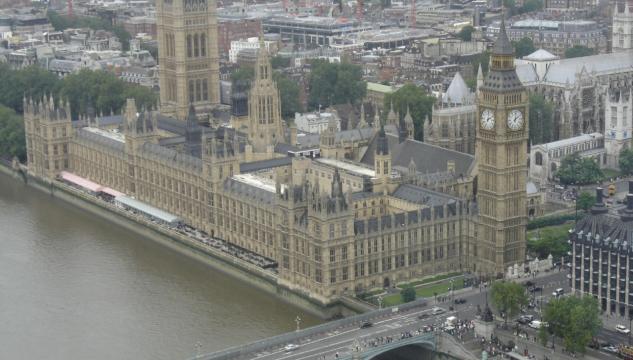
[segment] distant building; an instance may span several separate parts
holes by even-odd
[[[567,156],[578,153],[583,158],[593,158],[603,168],[606,158],[604,144],[605,146],[604,137],[601,133],[591,133],[552,142],[544,144],[534,145],[531,147],[530,156],[529,179],[542,186],[554,180],[557,172],[561,165],[562,160]]]
[[[627,148],[631,148],[631,141],[633,130],[633,126],[631,122],[633,121],[633,90],[629,87],[609,89],[605,98],[605,127],[604,131],[607,160],[606,166],[615,169],[619,169],[619,156],[621,151]]]
[[[612,48],[613,52],[633,49],[633,4],[628,0],[623,3],[615,3],[613,11],[612,36]]]
[[[577,45],[587,47],[593,50],[596,54],[606,50],[607,40],[601,29],[595,21],[582,20],[564,21],[557,21],[529,19],[514,22],[508,29],[508,35],[511,41],[517,41],[525,37],[529,38],[533,41],[535,48],[542,48],[556,55],[563,57],[566,49],[570,48]],[[499,27],[498,23],[492,25],[487,28],[487,35],[495,38]]]
[[[283,40],[287,40],[296,44],[305,46],[309,44],[326,46],[330,44],[330,39],[334,36],[342,36],[362,31],[371,30],[372,26],[369,24],[360,24],[351,19],[314,16],[299,17],[279,16],[264,20],[263,24],[263,28],[266,33],[278,33]]]
[[[221,56],[228,56],[231,44],[231,41],[253,37],[258,37],[262,32],[262,25],[260,19],[252,18],[244,18],[240,17],[232,18],[228,18],[220,17],[218,25],[218,47]]]
[[[136,17],[131,17],[121,22],[121,24],[130,35],[134,38],[138,34],[145,34],[150,35],[153,39],[157,38],[156,20],[154,17],[144,16],[140,16]]]
[[[258,50],[260,46],[259,39],[258,37],[250,37],[250,38],[231,41],[231,44],[229,52],[229,61],[236,64],[239,53],[243,50],[248,49],[253,49]],[[272,41],[264,41],[265,46],[268,52],[272,54],[276,53],[276,43]]]
[[[298,113],[295,113],[295,118],[294,122],[298,130],[303,131],[309,133],[315,133],[319,134],[323,131],[327,129],[330,121],[335,121],[337,131],[341,131],[340,120],[334,113],[328,112],[316,112],[314,113],[306,113],[302,114]]]

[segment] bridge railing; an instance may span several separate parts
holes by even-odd
[[[251,355],[267,350],[271,350],[281,347],[286,344],[299,342],[300,340],[335,331],[342,328],[348,328],[352,326],[358,326],[367,321],[387,317],[392,314],[422,306],[426,306],[428,302],[426,298],[421,298],[414,301],[401,305],[380,309],[314,326],[298,331],[279,335],[247,344],[237,346],[213,353],[198,356],[192,359],[217,360],[226,360],[238,358],[242,356]]]

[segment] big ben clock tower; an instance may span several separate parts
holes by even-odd
[[[509,266],[523,263],[525,259],[527,214],[526,203],[527,156],[528,134],[528,95],[517,76],[514,61],[514,49],[507,36],[503,19],[499,35],[492,51],[489,72],[479,90],[478,100],[478,124],[476,134],[476,157],[478,164],[478,186],[477,201],[479,212],[479,220],[476,245],[471,253],[475,256],[475,271],[482,275],[497,276],[504,273]]]

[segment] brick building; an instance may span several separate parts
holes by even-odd
[[[250,37],[258,37],[261,33],[261,20],[253,18],[246,19],[242,18],[220,18],[218,25],[218,42],[219,52],[221,56],[228,56],[231,44],[232,41],[249,38]]]

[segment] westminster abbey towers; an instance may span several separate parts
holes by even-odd
[[[208,113],[215,105],[219,104],[219,64],[217,38],[217,22],[215,0],[158,0],[157,5],[157,29],[159,42],[160,90],[161,112],[166,115],[170,115],[182,120],[186,118],[190,104],[194,105],[198,114],[203,113]]]
[[[514,49],[507,36],[503,20],[500,31],[491,55],[490,70],[478,93],[478,123],[476,133],[476,157],[478,161],[478,187],[477,200],[479,211],[479,221],[477,239],[472,255],[477,259],[476,272],[490,274],[503,274],[509,266],[522,263],[525,259],[527,214],[526,191],[528,128],[528,95],[517,76],[514,61]]]

